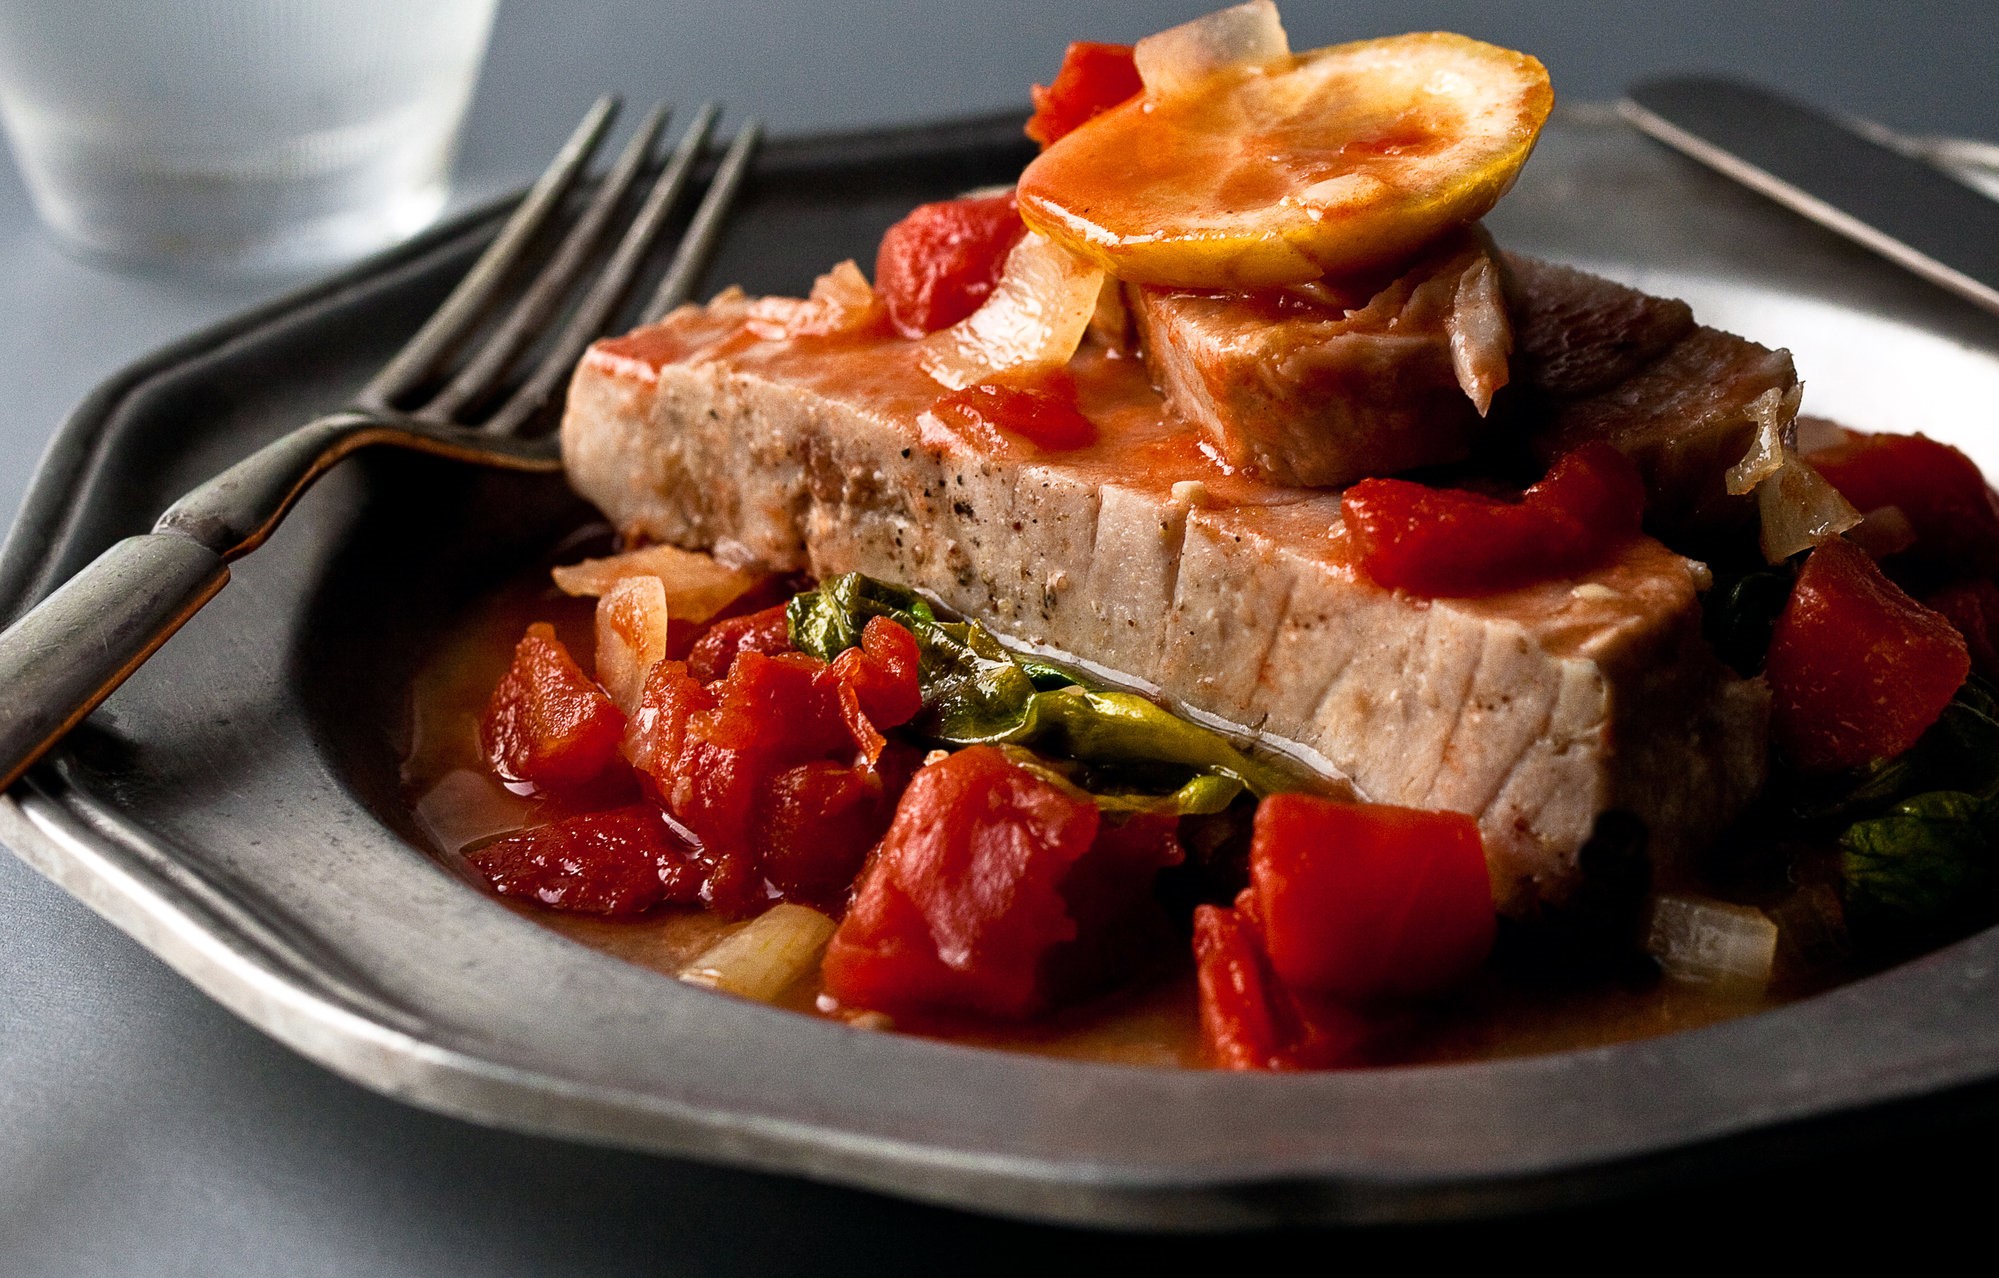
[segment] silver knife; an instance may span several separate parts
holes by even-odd
[[[1933,165],[1885,142],[1883,130],[1867,130],[1757,86],[1721,77],[1683,76],[1646,80],[1630,88],[1619,113],[1646,133],[1986,309],[1999,313],[1999,203]]]

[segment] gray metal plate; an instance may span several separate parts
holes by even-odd
[[[1493,1064],[1279,1078],[1054,1062],[858,1031],[708,995],[573,944],[480,895],[420,850],[397,790],[398,733],[409,674],[445,625],[582,513],[557,485],[383,456],[327,480],[218,598],[0,807],[0,840],[247,1020],[329,1068],[386,1094],[477,1121],[816,1177],[991,1212],[1078,1222],[1184,1228],[1479,1215],[1568,1202],[1852,1142],[1918,1109],[1929,1118],[1989,1107],[1999,1066],[1999,931],[1776,1013],[1644,1043]],[[1602,114],[1562,116],[1492,225],[1501,242],[1689,298],[1705,320],[1793,348],[1809,386],[1807,408],[1868,427],[1929,430],[1998,465],[1999,323],[1637,138]],[[31,598],[224,463],[341,399],[403,339],[475,252],[489,224],[474,217],[322,289],[166,351],[94,395],[62,430],[0,562],[0,603]],[[1025,156],[1009,122],[775,147],[714,278],[792,292],[840,256],[868,257],[880,230],[911,203],[1009,176]]]

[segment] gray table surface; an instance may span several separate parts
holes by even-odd
[[[1181,1242],[1086,1235],[986,1221],[817,1186],[489,1131],[383,1100],[322,1071],[235,1020],[130,941],[10,857],[0,857],[0,1274],[381,1275],[993,1271],[1037,1264],[1244,1258],[1273,1240]],[[1049,76],[1068,37],[1127,40],[1198,12],[1198,3],[1137,0],[1078,7],[1041,0],[951,0],[869,5],[827,0],[505,0],[460,159],[459,202],[510,189],[532,174],[594,93],[615,88],[635,100],[721,97],[791,132],[979,113],[1023,104],[1025,84]],[[1299,46],[1404,30],[1450,28],[1536,52],[1567,99],[1607,98],[1645,72],[1693,68],[1731,70],[1906,129],[1999,138],[1999,5],[1983,0],[1926,3],[1580,0],[1290,1],[1287,21]],[[285,281],[205,281],[111,270],[66,258],[37,227],[12,167],[0,171],[0,473],[0,516],[11,518],[42,447],[70,405],[122,364],[167,341],[282,290]],[[1788,1188],[1790,1227],[1914,1216],[1934,1225],[1964,1218],[1969,1201],[1951,1169],[1990,1133],[1901,1136],[1858,1165],[1815,1168]],[[1660,1219],[1686,1220],[1681,1242],[1753,1219],[1769,1188],[1724,1184],[1560,1222],[1658,1236]],[[1549,1221],[1338,1240],[1340,1251],[1521,1244]]]

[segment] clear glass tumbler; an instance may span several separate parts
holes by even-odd
[[[64,242],[92,256],[245,273],[289,272],[342,262],[406,237],[435,217],[444,204],[455,143],[490,32],[496,0],[0,0],[0,115],[40,217]]]

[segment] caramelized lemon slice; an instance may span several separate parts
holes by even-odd
[[[1260,66],[1223,70],[1178,97],[1144,93],[1072,132],[1028,166],[1018,186],[1019,211],[1032,228],[1127,281],[1207,288],[1297,283],[1403,260],[1446,229],[1481,217],[1508,190],[1530,152],[1553,103],[1546,69],[1532,57],[1454,34],[1420,33],[1327,47]]]

